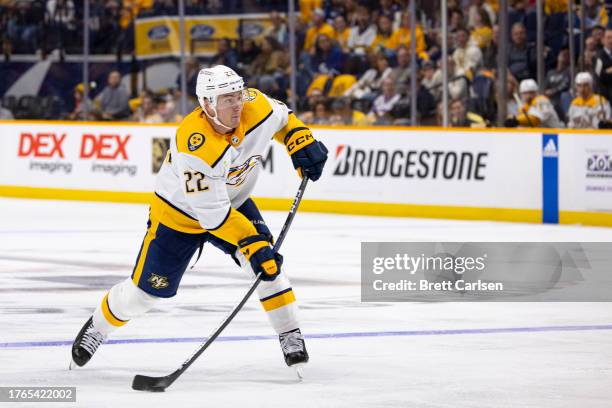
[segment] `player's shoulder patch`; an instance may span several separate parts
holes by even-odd
[[[188,154],[199,158],[210,166],[215,167],[228,150],[230,145],[225,139],[215,133],[204,117],[200,117],[201,110],[197,109],[187,116],[179,126],[176,133],[176,144],[178,152]]]
[[[194,132],[189,137],[187,141],[187,144],[188,150],[192,152],[198,149],[203,145],[205,141],[205,137],[202,133]]]
[[[247,90],[245,92],[245,102],[251,102],[255,100],[260,95],[259,91],[253,88],[247,88]]]

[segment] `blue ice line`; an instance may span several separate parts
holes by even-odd
[[[612,330],[612,324],[604,325],[586,325],[519,327],[495,328],[467,329],[414,330],[410,331],[351,332],[331,333],[321,333],[309,334],[304,337],[308,339],[349,338],[378,337],[436,336],[443,335],[482,334],[517,333],[554,332],[590,331],[605,330]],[[115,339],[107,340],[104,344],[115,344],[174,343],[197,343],[206,341],[207,337],[184,337],[182,338],[155,338],[133,339]],[[72,345],[73,340],[64,340],[62,341],[32,341],[0,343],[0,348],[54,347]],[[277,339],[276,335],[251,335],[249,336],[231,336],[219,337],[216,341],[226,342],[237,341],[251,341]]]

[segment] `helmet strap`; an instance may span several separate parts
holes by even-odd
[[[209,119],[216,125],[223,129],[230,131],[234,129],[224,124],[219,120],[217,111],[216,109],[210,101],[207,102],[209,102],[208,107],[213,111],[214,115],[214,116],[209,115],[207,109],[203,108],[203,110],[207,117]]]

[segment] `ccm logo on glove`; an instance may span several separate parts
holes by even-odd
[[[274,253],[266,236],[262,234],[246,237],[238,243],[239,248],[241,252],[251,264],[251,265],[256,275],[262,273],[261,279],[265,281],[273,281],[280,272],[280,268],[282,264],[282,257],[279,253]]]
[[[305,134],[307,135],[300,136],[294,140],[290,142],[287,146],[287,151],[291,154],[294,149],[306,143],[306,144],[310,143],[314,139],[313,138],[312,134]]]

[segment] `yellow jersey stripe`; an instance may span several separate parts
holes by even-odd
[[[249,129],[245,132],[245,136],[249,134],[249,133],[253,131],[262,124],[272,115],[273,111],[274,110],[270,110],[268,114],[256,124]]]
[[[219,162],[223,157],[229,149],[232,146],[228,144],[220,155],[211,165],[212,168],[214,168]]]
[[[126,324],[127,322],[126,320],[122,320],[118,318],[114,315],[110,309],[108,302],[108,291],[107,293],[102,301],[102,303],[101,308],[104,316],[108,322],[114,326],[119,327],[120,327]]]
[[[267,297],[260,300],[263,307],[266,312],[274,310],[292,303],[296,300],[295,296],[291,288],[289,288],[284,290],[273,295]]]
[[[155,191],[155,196],[156,196],[166,204],[178,212],[192,220],[197,221],[197,219],[188,214],[179,208],[173,205],[172,203],[156,192]]]
[[[138,260],[133,272],[132,279],[135,285],[138,285],[141,277],[145,261],[147,254],[151,241],[155,238],[157,229],[159,225],[159,221],[153,217],[151,217],[151,226],[148,230],[143,242],[141,251],[139,255]]]

